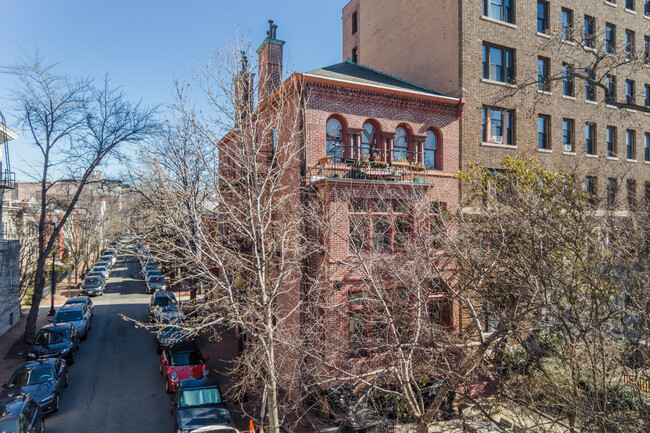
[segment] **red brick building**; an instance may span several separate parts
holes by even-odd
[[[419,209],[457,209],[459,205],[459,185],[453,174],[459,167],[459,119],[463,110],[460,100],[355,63],[351,60],[305,73],[295,73],[282,84],[278,79],[281,75],[283,41],[276,39],[273,31],[259,49],[259,105],[251,116],[262,116],[275,96],[300,99],[287,105],[297,108],[301,126],[300,135],[288,130],[289,125],[278,125],[262,133],[269,136],[268,153],[272,154],[277,145],[295,145],[293,166],[285,180],[290,187],[307,191],[300,206],[308,206],[309,201],[320,200],[328,229],[305,227],[305,237],[321,242],[322,250],[308,259],[299,283],[287,290],[281,301],[286,312],[292,310],[309,284],[317,280],[324,294],[331,293],[331,305],[336,305],[336,315],[323,312],[322,319],[331,332],[344,337],[352,351],[359,307],[352,302],[359,284],[364,278],[349,262],[360,256],[353,245],[360,247],[363,256],[390,262],[404,260],[404,251],[399,248],[400,227],[386,225],[382,215],[387,212],[374,204],[390,205],[390,215],[397,214],[408,222],[407,231],[418,223],[411,213]],[[251,108],[252,74],[243,71],[236,82],[237,99],[244,113]],[[448,326],[458,330],[461,325],[458,305],[449,303],[440,312],[440,319]],[[238,163],[229,155],[236,152],[225,151],[220,158],[221,172],[230,171],[236,175]],[[227,136],[221,144],[227,149],[236,144]],[[299,322],[298,314],[284,316],[283,320]],[[354,221],[365,220],[364,225],[353,230]],[[431,298],[441,298],[442,294],[432,293]],[[399,207],[409,201],[409,208]]]

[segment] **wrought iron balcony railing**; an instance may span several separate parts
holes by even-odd
[[[413,183],[432,183],[435,175],[422,161],[422,154],[418,152],[399,151],[399,153],[393,152],[395,156],[400,156],[399,161],[390,161],[390,153],[387,161],[382,159],[381,152],[375,152],[377,156],[361,154],[365,157],[358,158],[350,157],[328,157],[320,158],[318,163],[311,171],[312,180],[317,181],[328,179],[332,180],[341,179],[347,180]],[[342,155],[354,155],[351,149],[344,149]]]

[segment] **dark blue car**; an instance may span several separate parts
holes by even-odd
[[[179,310],[178,303],[172,291],[158,291],[153,294],[149,306],[149,318],[150,322],[159,321],[163,313],[169,313]]]
[[[41,358],[54,358],[56,357],[65,359],[69,364],[73,364],[79,345],[79,338],[75,327],[70,323],[63,323],[59,324],[51,324],[43,327],[37,335],[35,341],[27,355],[27,360],[35,360]]]
[[[23,363],[17,367],[9,381],[3,385],[3,389],[0,398],[14,398],[21,395],[29,395],[39,405],[42,412],[46,413],[58,411],[60,404],[60,396],[64,388],[68,386],[69,376],[66,361],[56,358],[54,359],[46,359]]]
[[[7,433],[44,433],[44,428],[43,414],[36,402],[27,395],[20,395],[13,398],[0,398],[0,432]]]
[[[192,379],[180,381],[175,394],[171,402],[171,411],[175,418],[176,430],[181,432],[190,431],[203,427],[217,425],[234,426],[231,416],[222,399],[220,390],[216,381],[211,378],[206,378],[202,379]]]

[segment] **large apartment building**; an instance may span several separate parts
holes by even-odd
[[[650,0],[434,0],[353,0],[343,8],[343,57],[420,85],[460,98],[464,104],[460,133],[461,149],[460,168],[466,168],[468,163],[480,161],[495,169],[506,155],[535,156],[549,169],[574,174],[586,189],[623,208],[650,200]]]

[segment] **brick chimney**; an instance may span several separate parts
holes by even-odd
[[[248,60],[244,51],[242,51],[240,60],[241,64],[241,68],[235,78],[235,120],[238,125],[250,115],[254,107],[253,86],[253,82],[254,74],[249,71],[249,65]]]
[[[280,85],[282,81],[282,71],[283,49],[284,41],[276,39],[277,25],[273,24],[273,20],[269,20],[269,31],[267,31],[267,37],[258,49],[257,52],[259,56],[259,76],[258,97],[259,101],[262,101],[272,94]]]

